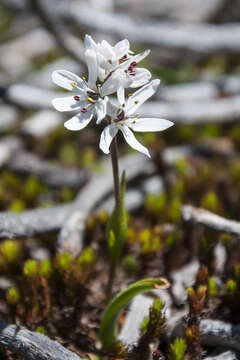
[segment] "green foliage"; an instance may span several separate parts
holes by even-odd
[[[187,347],[186,340],[182,338],[176,338],[174,341],[174,343],[170,345],[170,352],[169,359],[172,360],[182,360],[184,359],[184,355],[187,349]]]
[[[180,199],[176,197],[172,199],[170,203],[168,212],[168,216],[170,220],[171,221],[176,222],[180,220],[181,216],[181,199]]]
[[[171,233],[167,235],[165,242],[166,245],[170,248],[174,247],[177,241],[176,235],[173,233]]]
[[[179,180],[175,182],[172,187],[171,192],[173,198],[175,197],[179,197],[178,198],[182,196],[184,192],[184,183],[182,179],[177,179]]]
[[[52,267],[51,262],[49,259],[46,259],[42,261],[40,265],[39,271],[40,275],[47,278],[50,277],[52,271]]]
[[[218,137],[220,135],[219,130],[219,126],[218,126],[215,124],[207,124],[202,127],[201,132],[202,137],[209,139]]]
[[[133,273],[137,271],[139,266],[138,262],[137,261],[134,256],[130,255],[126,255],[123,259],[123,266],[126,271],[130,273]]]
[[[166,205],[167,200],[166,195],[166,194],[161,192],[159,195],[154,195],[150,194],[146,195],[144,202],[146,209],[151,213],[158,216],[160,215]]]
[[[9,263],[13,263],[17,261],[19,257],[20,251],[19,246],[17,242],[13,240],[6,240],[1,244],[0,249],[0,251],[5,260]]]
[[[16,287],[12,287],[10,288],[9,288],[6,295],[7,301],[8,303],[12,305],[16,305],[18,302],[19,304],[20,296],[18,289]]]
[[[72,201],[74,197],[74,191],[71,189],[66,187],[62,189],[61,194],[61,198],[64,203],[66,203]]]
[[[47,333],[46,329],[42,326],[38,326],[35,331],[41,334],[46,335],[47,335]]]
[[[232,296],[236,294],[237,288],[237,284],[233,279],[229,279],[226,283],[225,285],[226,293],[227,295]]]
[[[201,207],[203,207],[203,208],[213,212],[217,212],[220,206],[220,204],[217,196],[215,192],[211,191],[207,192],[209,193],[206,193],[201,202]]]
[[[240,182],[240,160],[235,160],[231,165],[230,172],[232,177],[234,181],[239,182]]]
[[[77,262],[81,269],[81,270],[85,271],[92,268],[91,267],[96,263],[96,255],[93,249],[89,247],[85,249],[79,257],[78,256]]]
[[[160,249],[160,238],[157,236],[155,234],[155,237],[149,229],[143,229],[139,234],[139,239],[141,243],[141,251],[144,253],[146,253],[158,250]]]
[[[24,190],[24,194],[27,200],[29,200],[33,199],[40,193],[38,192],[42,192],[46,189],[45,188],[35,177],[31,176],[32,177],[29,177],[25,183]]]
[[[152,336],[157,336],[157,333],[159,329],[160,329],[164,322],[164,318],[162,314],[162,309],[163,311],[164,306],[161,299],[157,298],[158,299],[155,299],[152,305],[149,310],[149,316],[145,317],[141,325],[141,334],[143,334],[147,332],[152,334]]]
[[[187,160],[184,158],[180,158],[175,162],[174,166],[176,171],[179,176],[184,177],[188,175],[189,173],[189,166]]]
[[[150,278],[138,281],[132,284],[127,288],[119,293],[108,305],[105,310],[101,321],[100,330],[100,338],[102,342],[104,348],[108,348],[112,346],[117,339],[118,330],[117,325],[117,320],[119,313],[128,303],[131,300],[137,295],[143,292],[156,289],[157,288],[166,288],[169,286],[168,282],[164,279],[159,278],[159,279]]]
[[[24,209],[25,211],[25,204],[23,200],[19,199],[13,201],[8,209],[10,211],[16,212],[19,213],[23,211]]]
[[[68,270],[70,268],[72,259],[72,255],[70,253],[66,252],[63,253],[58,255],[56,262],[56,266],[58,270],[63,272]]]
[[[30,279],[31,279],[37,276],[39,272],[38,268],[38,264],[35,260],[31,259],[27,259],[29,260],[25,261],[23,271],[24,275]]]
[[[208,290],[209,296],[214,298],[215,297],[217,296],[218,292],[218,288],[216,284],[215,278],[214,277],[210,277],[208,283]]]

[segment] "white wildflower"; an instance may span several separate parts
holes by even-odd
[[[116,136],[119,130],[121,131],[127,143],[133,148],[141,152],[150,157],[148,149],[138,142],[131,130],[141,132],[163,131],[173,125],[172,122],[164,119],[156,118],[141,118],[136,112],[141,105],[150,97],[155,93],[160,83],[160,80],[156,79],[147,84],[138,90],[125,101],[124,90],[122,87],[118,90],[118,108],[109,102],[108,105],[108,109],[107,113],[111,116],[112,123],[105,128],[101,134],[99,146],[104,153],[108,154],[110,145],[114,136]]]

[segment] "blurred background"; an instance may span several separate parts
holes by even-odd
[[[0,0],[0,196],[0,209],[18,211],[35,207],[47,207],[60,202],[68,202],[74,198],[78,189],[86,182],[90,173],[100,171],[100,159],[106,159],[98,148],[100,130],[92,124],[82,132],[73,133],[63,128],[63,122],[69,118],[69,113],[59,113],[52,108],[51,101],[60,90],[51,82],[51,72],[56,69],[64,69],[80,74],[86,75],[83,53],[83,38],[86,33],[91,34],[96,41],[106,40],[113,44],[126,37],[136,52],[150,47],[151,53],[140,65],[149,69],[155,78],[161,78],[161,85],[157,95],[142,107],[142,114],[162,117],[174,121],[176,125],[163,134],[143,134],[137,137],[150,148],[158,168],[175,167],[186,176],[215,177],[196,191],[178,195],[179,202],[188,201],[200,205],[206,201],[218,203],[222,187],[227,186],[221,177],[216,181],[216,169],[225,159],[231,183],[240,179],[240,161],[236,152],[239,148],[240,86],[240,0],[214,0],[203,2],[196,0],[131,0],[93,0],[89,1],[73,0]],[[239,191],[232,198],[226,190],[225,197],[217,208],[220,212],[231,203],[230,214],[238,216],[240,212],[238,206],[233,207],[231,201],[238,201]],[[121,156],[132,151],[126,145],[121,144]],[[158,184],[156,192],[161,191]]]

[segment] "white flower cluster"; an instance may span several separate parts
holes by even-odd
[[[142,145],[137,140],[131,130],[140,132],[151,131],[162,131],[173,125],[171,121],[155,118],[141,118],[137,112],[138,108],[150,97],[156,92],[160,82],[158,79],[150,81],[151,77],[151,73],[146,69],[136,67],[137,63],[143,59],[150,53],[149,49],[143,52],[135,55],[130,49],[129,41],[125,39],[112,46],[105,40],[100,43],[95,43],[93,39],[87,34],[84,41],[85,49],[85,57],[88,70],[88,80],[84,77],[80,77],[66,70],[58,70],[53,72],[52,77],[53,81],[59,86],[73,92],[73,96],[58,98],[54,99],[52,103],[56,110],[61,111],[77,111],[76,115],[64,123],[65,127],[70,130],[77,131],[82,129],[88,125],[93,117],[98,125],[104,118],[108,123],[101,135],[99,145],[102,151],[107,154],[112,140],[120,129],[127,143],[133,148],[145,154],[150,157],[149,151]],[[129,95],[125,100],[125,88],[140,88],[135,92]],[[113,104],[107,96],[115,93],[117,93],[118,104]]]

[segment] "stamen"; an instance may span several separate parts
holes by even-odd
[[[135,117],[138,118],[139,118],[139,114],[136,114]]]
[[[74,96],[74,100],[77,101],[81,100],[80,99],[80,97],[78,96]]]
[[[125,103],[121,105],[123,106],[122,107],[124,108],[125,107]]]
[[[97,87],[101,87],[102,86],[99,82],[97,85]]]
[[[124,123],[122,122],[119,123],[121,124],[119,125],[124,126]]]
[[[76,83],[75,82],[71,82],[73,83],[71,84],[74,89],[76,87]]]
[[[80,111],[83,113],[86,113],[87,111],[87,109],[86,108],[82,108]]]
[[[128,97],[132,96],[132,93],[130,93],[127,95]]]
[[[134,61],[129,65],[132,67],[136,66],[137,65],[136,61]]]
[[[93,102],[93,99],[90,97],[88,97],[88,101],[91,102]]]
[[[135,124],[137,122],[134,120],[133,119],[132,124]]]
[[[86,77],[84,76],[82,76],[82,78],[85,82],[86,81]]]
[[[139,100],[135,100],[135,104],[138,104],[139,102]]]

